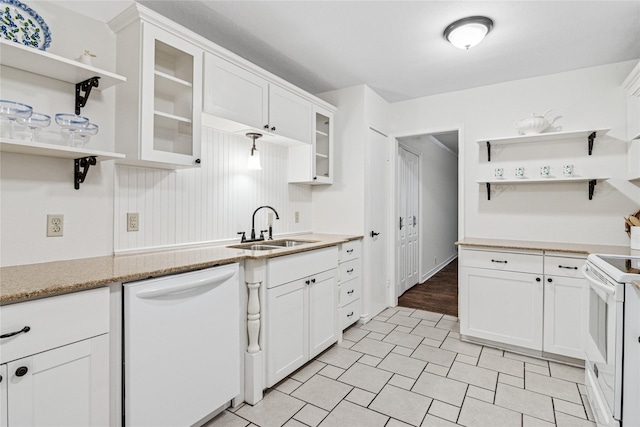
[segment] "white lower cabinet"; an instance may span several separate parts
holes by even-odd
[[[343,330],[354,323],[359,320],[361,311],[361,295],[362,291],[361,266],[361,240],[355,240],[341,244],[339,252],[339,291],[340,321],[340,329]]]
[[[584,312],[586,305],[586,284],[578,271],[584,262],[584,258],[579,256],[572,257],[547,255],[541,251],[521,252],[508,252],[465,249],[461,251],[459,275],[460,322],[462,335],[537,351],[580,359],[584,359]]]
[[[337,265],[337,248],[328,248],[270,260],[267,267],[269,271],[268,276],[276,280],[267,283],[266,297],[265,320],[266,336],[265,340],[266,362],[266,387],[271,387],[334,343],[338,341],[338,306]],[[303,274],[296,279],[283,283],[277,280],[293,274]]]
[[[109,426],[109,298],[109,288],[97,289],[3,306],[0,311],[0,326],[2,335],[23,330],[28,326],[29,330],[1,340],[0,346],[0,426]]]

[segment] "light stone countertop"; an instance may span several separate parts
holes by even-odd
[[[593,253],[624,255],[630,255],[630,248],[627,246],[619,246],[587,244],[552,242],[524,241],[499,239],[478,238],[466,238],[454,244],[465,247],[479,247],[499,249],[530,250],[546,251],[550,252],[565,253],[582,254],[587,255]]]
[[[252,259],[270,258],[334,246],[348,241],[362,239],[362,236],[315,234],[287,236],[287,240],[299,240],[313,242],[302,246],[260,251],[254,251],[226,247],[238,243],[230,243],[226,246],[221,245],[135,254],[98,257],[4,267],[0,269],[0,305],[8,304],[100,287],[115,282],[127,282],[157,276],[172,274]],[[269,244],[267,241],[253,244]]]

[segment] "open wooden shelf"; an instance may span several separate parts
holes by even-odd
[[[477,183],[486,185],[487,191],[487,199],[491,201],[491,185],[511,185],[534,184],[547,184],[570,183],[588,183],[589,196],[589,200],[591,200],[593,196],[595,185],[599,182],[605,181],[611,178],[606,177],[569,177],[529,178],[525,177],[518,179],[500,179],[494,178],[487,180],[479,180]]]
[[[73,159],[96,156],[96,160],[101,161],[126,158],[124,154],[81,148],[50,144],[17,140],[13,140],[6,138],[0,138],[0,152],[33,155]]]

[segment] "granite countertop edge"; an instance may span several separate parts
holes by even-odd
[[[0,306],[102,287],[113,283],[134,281],[154,277],[173,274],[253,259],[265,259],[305,252],[338,245],[349,241],[360,240],[364,236],[350,235],[337,235],[313,233],[286,237],[290,239],[311,241],[308,245],[263,251],[254,251],[227,247],[228,245],[212,245],[193,248],[108,256],[4,267],[0,268]]]
[[[465,238],[454,243],[455,245],[465,247],[480,247],[496,249],[531,250],[559,253],[586,255],[593,253],[601,253],[623,255],[630,255],[630,248],[627,246],[603,245],[576,243],[549,242],[533,241],[526,241],[502,239],[476,238]]]

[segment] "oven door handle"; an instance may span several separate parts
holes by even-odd
[[[615,295],[615,289],[614,289],[603,284],[592,277],[587,271],[586,265],[582,265],[581,271],[584,277],[589,281],[591,286],[609,295]]]

